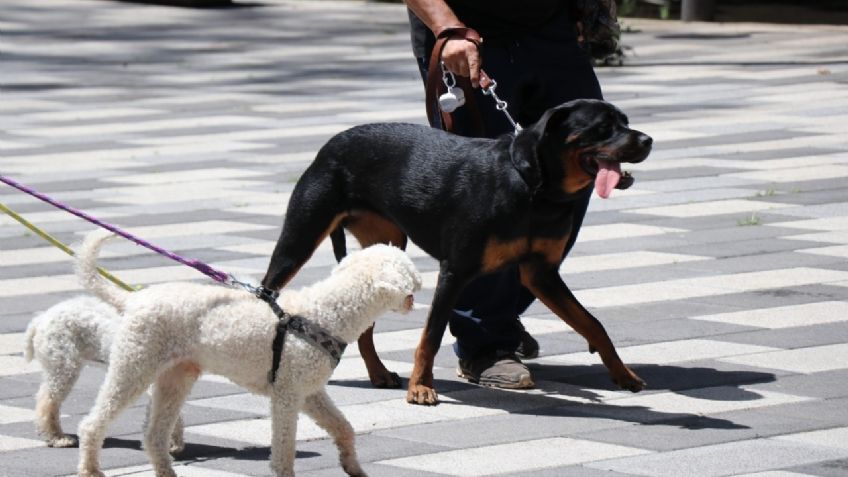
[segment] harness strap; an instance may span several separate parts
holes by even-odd
[[[307,320],[303,317],[286,313],[276,302],[279,293],[263,287],[257,287],[255,295],[267,303],[279,320],[276,327],[276,333],[272,345],[272,367],[267,378],[271,383],[275,382],[277,372],[281,361],[286,333],[290,330],[308,342],[325,352],[333,361],[333,367],[337,366],[347,345],[347,343],[336,337],[320,326]]]

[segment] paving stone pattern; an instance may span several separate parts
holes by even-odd
[[[613,388],[597,356],[588,354],[584,341],[537,302],[523,320],[541,343],[541,356],[530,364],[538,382],[535,391],[511,392],[475,387],[456,378],[450,336],[437,358],[435,376],[444,403],[432,409],[405,404],[403,390],[371,390],[355,347],[349,348],[328,389],[356,430],[359,454],[371,476],[798,476],[848,476],[848,100],[848,31],[845,27],[708,24],[625,20],[626,67],[598,69],[606,97],[627,112],[633,126],[654,136],[656,149],[647,161],[632,168],[637,184],[608,200],[594,199],[577,245],[561,270],[568,284],[605,325],[624,358],[651,386],[635,396]],[[422,88],[409,48],[405,11],[398,5],[352,2],[269,2],[224,9],[195,10],[96,0],[5,0],[0,11],[0,171],[167,248],[225,270],[259,278],[265,269],[292,186],[322,143],[333,133],[356,124],[381,120],[423,123]],[[23,331],[33,315],[79,292],[69,258],[4,216],[0,218],[0,477],[64,476],[76,471],[77,449],[47,449],[32,424],[40,367],[22,359]],[[200,380],[184,409],[188,447],[175,461],[182,477],[268,476],[269,403],[213,375]],[[406,378],[435,283],[437,264],[414,247],[409,251],[427,279],[414,314],[387,316],[378,321],[376,343],[389,366]],[[145,284],[174,280],[209,281],[196,272],[124,241],[109,247],[102,264],[130,283]],[[152,475],[139,443],[144,400],[123,414],[112,426],[101,458],[109,476]],[[3,186],[0,201],[67,243],[77,241],[94,226]],[[335,448],[314,423],[304,418],[299,425],[296,470],[302,477],[340,475]],[[71,433],[89,408],[104,371],[89,367],[63,408],[62,423]],[[307,284],[326,274],[334,261],[325,243],[292,285]]]

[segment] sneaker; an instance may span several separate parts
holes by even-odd
[[[521,359],[528,360],[537,358],[539,354],[539,342],[531,336],[526,330],[522,330],[521,340],[514,353]]]
[[[470,382],[484,386],[509,389],[524,389],[531,388],[535,385],[530,372],[514,353],[506,353],[498,352],[484,354],[475,358],[466,360],[460,358],[457,374]]]

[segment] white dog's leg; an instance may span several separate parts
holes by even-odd
[[[145,448],[153,466],[157,477],[175,477],[176,475],[172,467],[169,452],[172,432],[179,417],[180,410],[193,385],[200,373],[199,367],[193,363],[180,363],[160,373],[154,386],[149,411],[149,424],[146,430],[145,443]]]
[[[357,459],[354,442],[355,436],[353,428],[341,412],[334,404],[324,389],[306,398],[304,410],[317,424],[331,435],[339,451],[341,464],[344,470],[348,475],[356,477],[363,477],[367,475],[361,467]]]
[[[36,425],[39,432],[43,434],[49,447],[74,447],[77,443],[76,438],[63,432],[60,422],[60,407],[80,375],[81,367],[79,360],[72,357],[47,367],[45,366],[44,378],[37,394],[36,413]]]
[[[180,414],[177,418],[171,433],[171,442],[169,450],[171,454],[177,454],[183,451],[185,447],[184,434],[184,423]],[[151,401],[146,408],[143,426],[143,434],[146,435],[150,420],[150,407],[152,404],[152,398]],[[145,448],[143,444],[141,448]]]
[[[180,414],[178,414],[171,433],[171,438],[169,450],[171,454],[177,454],[183,451],[185,447],[184,435],[183,431],[184,427],[184,423]]]
[[[94,405],[88,416],[80,423],[78,432],[80,441],[79,477],[100,477],[104,476],[99,467],[99,453],[104,440],[108,424],[125,408],[139,398],[155,378],[158,362],[154,359],[144,359],[150,356],[157,356],[137,347],[131,350],[129,344],[112,355],[112,361],[108,369],[105,380],[100,389]]]
[[[302,406],[304,398],[282,390],[274,390],[271,395],[272,427],[272,435],[270,464],[277,477],[294,477],[294,463],[296,452],[296,434],[298,411]]]

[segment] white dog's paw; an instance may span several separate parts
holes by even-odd
[[[292,465],[285,465],[279,462],[271,461],[270,466],[276,477],[294,477],[294,471]]]
[[[104,473],[102,471],[95,469],[91,470],[87,470],[78,472],[78,477],[106,477]]]
[[[169,448],[170,455],[171,454],[178,454],[182,452],[185,448],[185,443],[183,442],[172,442]]]
[[[76,437],[69,435],[62,435],[62,436],[50,438],[47,441],[47,446],[54,448],[66,448],[75,447],[78,445],[78,441]]]

